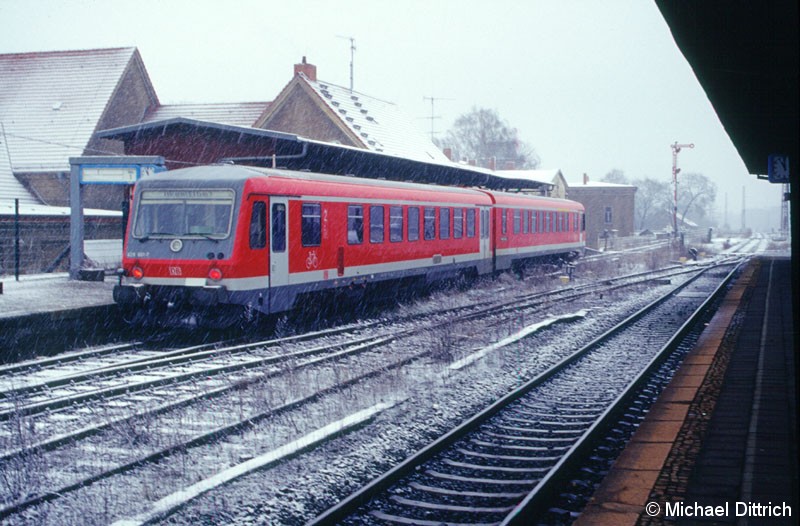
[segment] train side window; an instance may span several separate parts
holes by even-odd
[[[321,204],[317,203],[303,203],[302,208],[301,237],[302,245],[306,247],[311,246],[319,246],[321,243]]]
[[[507,235],[507,213],[506,209],[502,209],[500,210],[501,220],[501,234],[505,235],[506,233]]]
[[[518,209],[514,209],[513,212],[513,233],[515,234],[519,234],[520,232],[521,221],[520,214],[520,210]]]
[[[482,226],[481,224],[482,232],[482,238],[486,239],[490,238],[491,232],[491,216],[489,210],[482,210]]]
[[[379,205],[380,206],[370,206],[370,243],[382,243],[384,240],[384,207]]]
[[[454,239],[459,239],[463,237],[463,220],[464,210],[461,208],[456,208],[452,211],[454,212],[453,219],[453,235]]]
[[[420,216],[420,212],[419,207],[408,207],[408,241],[419,241]]]
[[[476,215],[476,210],[473,208],[466,210],[466,234],[469,239],[475,237]]]
[[[389,221],[390,225],[390,242],[399,242],[403,241],[403,210],[401,206],[390,206],[390,213]]]
[[[439,214],[440,224],[439,232],[440,234],[440,239],[450,239],[450,208],[442,207]]]
[[[267,236],[266,227],[266,203],[263,201],[257,201],[253,203],[250,221],[249,243],[250,249],[262,249],[266,247]]]
[[[363,205],[348,205],[348,223],[347,238],[348,244],[363,244],[363,222],[364,218],[363,213]]]
[[[529,223],[529,211],[527,210],[522,210],[522,231],[523,235],[528,233]]]
[[[538,213],[536,211],[532,211],[531,214],[531,220],[530,229],[531,233],[535,233],[537,232],[536,227],[537,229],[537,217]]]
[[[286,209],[285,204],[273,204],[272,207],[271,219],[272,231],[272,252],[284,252],[286,249]]]
[[[430,240],[435,239],[435,209],[427,207],[424,210],[424,240]]]

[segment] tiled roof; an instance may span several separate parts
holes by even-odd
[[[436,162],[450,164],[450,161],[428,137],[414,125],[413,119],[403,113],[397,105],[333,84],[322,81],[312,81],[301,73],[298,77],[307,83],[317,94],[320,98],[359,139],[367,150],[427,162]]]
[[[243,103],[182,104],[162,105],[157,107],[146,115],[143,121],[145,123],[181,117],[202,121],[208,121],[241,126],[252,126],[256,121],[269,106],[270,102],[246,102]]]
[[[135,57],[140,60],[136,47],[106,49],[25,53],[0,55],[0,121],[5,131],[10,162],[15,173],[31,173],[69,170],[68,157],[82,155],[128,65]]]
[[[14,199],[19,199],[21,204],[37,204],[38,202],[13,174],[8,154],[7,146],[3,131],[4,127],[0,126],[0,204],[5,203],[14,203]]]

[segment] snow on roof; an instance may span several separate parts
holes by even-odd
[[[507,179],[525,180],[553,186],[556,179],[562,172],[558,169],[538,169],[536,170],[498,170],[492,173],[496,176]]]
[[[324,81],[313,81],[301,73],[296,76],[304,81],[361,142],[366,148],[372,151],[427,162],[451,163],[444,154],[423,132],[416,127],[413,120],[401,111],[397,105]]]
[[[162,105],[157,107],[146,115],[142,122],[146,123],[181,117],[202,121],[208,121],[234,125],[251,127],[269,106],[271,102],[243,102],[239,103],[178,104]]]
[[[570,189],[581,188],[581,187],[592,188],[635,188],[635,185],[614,183],[599,181],[591,181],[585,182],[579,181],[577,182],[569,182],[568,184]]]
[[[82,155],[97,125],[131,61],[139,55],[135,47],[121,48],[5,54],[0,56],[0,121],[3,125],[12,171],[30,173],[69,170],[69,157]]]
[[[9,202],[13,206],[15,199],[19,199],[20,204],[35,204],[38,202],[13,174],[7,148],[7,144],[2,132],[2,127],[0,127],[0,203]]]
[[[71,208],[28,203],[23,203],[21,199],[19,210],[20,216],[60,217],[64,216],[69,217],[71,213]],[[83,214],[90,217],[121,217],[122,213],[120,211],[96,209],[84,209]],[[4,199],[0,199],[0,216],[11,216],[15,215],[15,204],[13,200]]]

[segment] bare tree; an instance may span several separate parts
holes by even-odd
[[[613,169],[604,176],[602,180],[604,182],[619,184],[629,184],[628,180],[623,171],[615,168]]]
[[[681,212],[681,222],[684,222],[687,215],[692,211],[692,216],[696,219],[700,219],[704,218],[715,202],[716,196],[716,185],[702,174],[696,173],[681,174],[678,185],[678,208]]]
[[[637,180],[631,183],[637,187],[635,197],[635,214],[639,226],[639,230],[644,230],[650,228],[657,228],[670,223],[671,197],[670,184],[665,181],[658,181],[648,178]]]
[[[516,168],[537,168],[540,161],[534,149],[519,139],[518,131],[501,118],[496,110],[473,107],[472,111],[457,118],[452,129],[448,131],[445,138],[439,146],[451,146],[459,159],[474,160],[481,166],[488,166],[491,158],[496,159],[496,166],[501,168],[508,162],[513,162]]]

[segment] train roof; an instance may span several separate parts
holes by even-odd
[[[446,199],[458,196],[458,201],[465,200],[488,204],[494,203],[506,206],[557,206],[574,209],[582,209],[581,204],[569,200],[518,193],[510,193],[484,189],[438,185],[326,174],[314,172],[292,171],[239,165],[219,164],[192,167],[162,172],[147,176],[141,180],[154,182],[165,181],[185,182],[192,181],[205,183],[224,181],[243,185],[246,181],[265,177],[272,178],[277,182],[281,180],[291,181],[294,189],[303,190],[300,194],[308,194],[308,184],[317,185],[314,190],[324,190],[317,183],[329,183],[333,185],[346,185],[363,189],[386,190],[400,190],[423,193],[429,196],[433,192]]]

